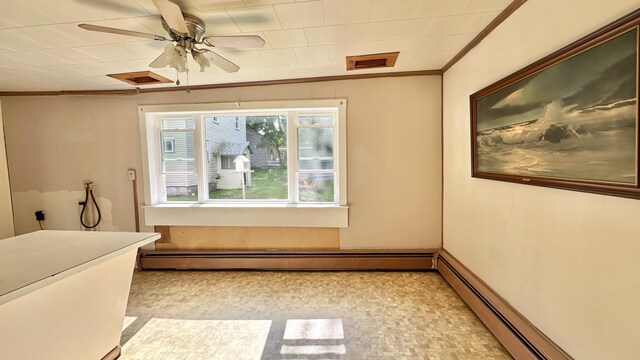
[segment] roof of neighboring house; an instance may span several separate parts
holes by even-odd
[[[240,155],[244,153],[247,148],[249,149],[250,153],[253,153],[253,149],[251,147],[249,142],[222,142],[217,148],[213,149],[212,153],[216,155]]]

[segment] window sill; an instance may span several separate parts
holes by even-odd
[[[348,206],[316,204],[255,203],[241,204],[234,203],[224,204],[218,203],[214,204],[187,203],[183,204],[161,204],[144,207],[144,217],[146,226],[162,225],[167,226],[254,226],[277,227],[323,227],[344,228],[348,227]]]

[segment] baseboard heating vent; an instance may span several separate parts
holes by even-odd
[[[399,52],[393,52],[389,53],[384,53],[363,55],[353,56],[349,56],[346,58],[347,64],[347,71],[356,70],[361,70],[375,68],[389,67],[393,67],[395,64],[399,54]]]
[[[415,271],[430,270],[434,268],[434,258],[435,250],[381,251],[248,251],[180,251],[157,250],[140,252],[141,270],[168,269],[236,270],[240,269],[253,270],[396,270]]]
[[[438,255],[436,266],[439,272],[469,306],[510,353],[515,359],[538,360],[572,360],[571,357],[514,309],[503,299],[465,267],[461,263],[445,250],[441,250]]]
[[[108,74],[107,76],[127,83],[132,85],[139,86],[159,84],[168,83],[172,83],[173,81],[155,73],[151,71],[142,71],[138,72],[134,72],[114,74]]]

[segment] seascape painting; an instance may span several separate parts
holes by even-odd
[[[472,98],[475,114],[473,129],[476,141],[474,148],[475,173],[508,175],[570,181],[630,186],[638,184],[638,103],[638,26],[625,32],[598,43],[570,57],[565,57],[528,76],[511,83],[506,81],[507,86],[494,86],[492,91]]]

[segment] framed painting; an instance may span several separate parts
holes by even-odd
[[[640,198],[639,174],[638,113],[638,50],[640,31],[640,9],[615,22],[493,84],[471,95],[472,173],[473,177],[629,197]]]

